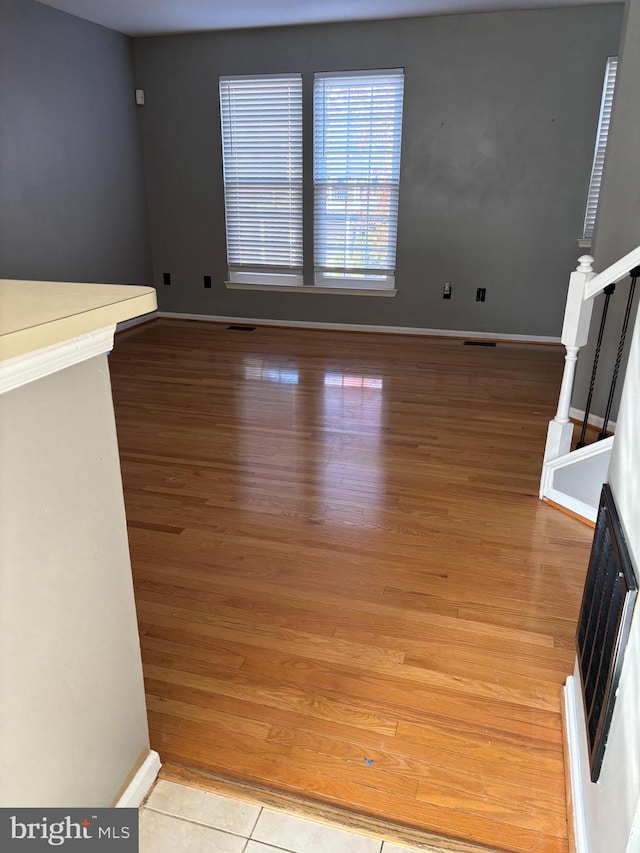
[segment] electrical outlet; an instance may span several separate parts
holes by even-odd
[[[443,299],[451,299],[452,293],[452,287],[450,282],[446,282],[443,287]]]
[[[479,302],[485,302],[486,296],[486,288],[477,288],[476,295],[476,301]]]
[[[166,272],[164,273],[163,274],[163,284],[166,285],[171,285],[171,274]]]
[[[204,287],[206,288],[210,288],[212,287],[212,283],[211,276],[205,274],[204,279]]]

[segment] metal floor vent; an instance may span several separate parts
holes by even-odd
[[[496,342],[491,341],[475,340],[467,340],[463,342],[463,345],[473,346],[492,347],[496,347]]]
[[[247,325],[229,325],[226,330],[241,331],[254,331],[256,327]]]
[[[638,587],[631,561],[610,488],[603,485],[576,636],[576,642],[585,712],[592,782],[596,782],[599,778],[628,636]]]

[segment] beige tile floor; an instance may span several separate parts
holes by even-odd
[[[421,853],[416,850],[287,814],[160,779],[140,812],[140,853]]]

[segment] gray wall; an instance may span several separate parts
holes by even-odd
[[[115,426],[107,359],[103,354],[0,395],[0,686],[0,807],[111,806],[149,751],[146,710]]]
[[[640,96],[640,13],[637,0],[628,3],[623,36],[620,47],[620,61],[611,121],[593,252],[596,270],[600,271],[640,244]],[[593,412],[600,415],[604,413],[614,363],[629,289],[629,278],[618,285],[615,296],[610,303],[599,368],[599,377],[594,396]],[[584,410],[604,297],[600,296],[594,312],[589,345],[580,353],[573,401],[576,408]],[[616,417],[622,382],[619,381],[613,412]],[[629,335],[623,358],[622,379],[628,357]],[[636,294],[634,316],[637,311],[638,299]]]
[[[640,244],[640,99],[638,95],[640,88],[640,2],[633,0],[627,6],[620,48],[620,62],[610,129],[594,245],[594,255],[598,269],[604,268]]]
[[[162,310],[242,317],[373,324],[559,336],[569,271],[575,267],[598,114],[605,57],[617,51],[622,6],[612,5],[525,12],[514,12],[135,39],[136,83],[146,91],[146,105],[138,112],[142,135],[155,271]],[[389,298],[225,291],[223,283],[226,273],[218,95],[218,75],[302,71],[306,87],[308,112],[313,70],[405,67],[405,102],[397,272],[398,297]],[[487,303],[475,303],[476,287],[487,287]],[[442,301],[443,282],[453,283],[453,299]],[[213,275],[213,289],[204,290],[202,276]],[[162,287],[162,272],[172,273],[172,286]]]
[[[152,283],[152,270],[140,148],[136,123],[131,39],[29,0],[0,0],[0,278],[137,283]]]

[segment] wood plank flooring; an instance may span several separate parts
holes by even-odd
[[[517,853],[564,853],[568,851],[559,691],[574,662],[573,638],[592,530],[536,499],[546,426],[557,400],[563,357],[560,347],[500,343],[494,348],[464,346],[459,340],[268,328],[243,333],[205,322],[161,320],[119,335],[110,357],[153,748],[169,761],[290,792],[415,828]]]

